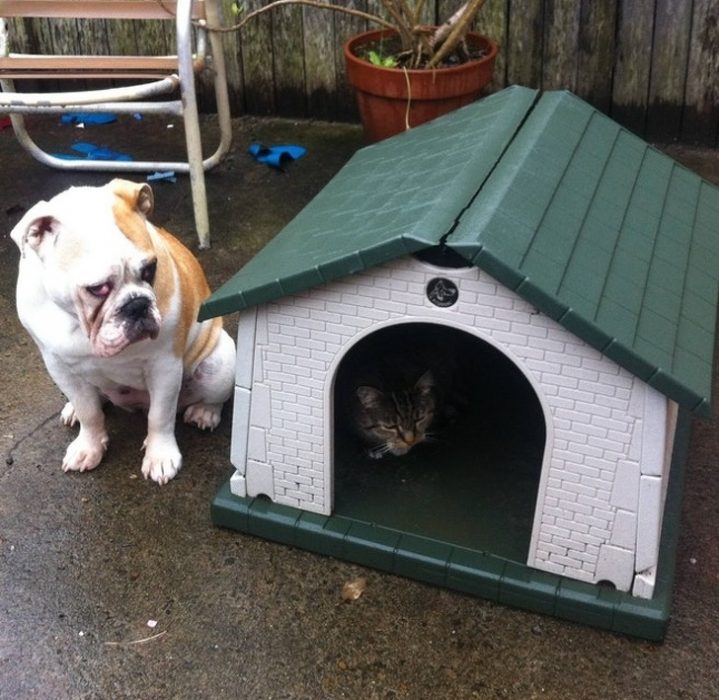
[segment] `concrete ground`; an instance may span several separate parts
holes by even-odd
[[[62,174],[38,164],[20,150],[10,130],[0,131],[0,368],[0,699],[251,699],[538,698],[693,698],[700,700],[719,697],[719,476],[716,466],[719,442],[716,419],[694,425],[685,492],[672,621],[664,644],[644,642],[513,609],[213,527],[208,514],[212,496],[229,474],[229,410],[217,432],[208,435],[180,425],[177,432],[186,463],[179,476],[164,488],[138,477],[145,420],[140,416],[109,410],[110,448],[102,465],[92,473],[63,475],[59,466],[71,433],[58,422],[63,399],[46,374],[37,350],[16,319],[13,294],[19,253],[8,234],[25,209],[72,184],[103,184],[111,176]],[[214,288],[226,280],[325,184],[362,142],[356,127],[245,118],[235,122],[235,144],[230,158],[207,178],[214,247],[199,254]],[[50,119],[40,124],[40,138],[62,152],[79,139],[139,156],[154,144],[181,152],[181,128],[167,129],[167,122],[123,120],[118,124],[77,130]],[[155,219],[195,249],[188,180],[182,176],[176,184],[157,183]],[[252,161],[246,147],[253,141],[305,144],[309,153],[282,175]],[[719,154],[673,147],[672,154],[719,183]],[[366,576],[368,589],[356,603],[343,603],[340,594],[344,582]],[[213,133],[213,119],[206,120],[206,133]],[[225,320],[233,333],[237,318]]]

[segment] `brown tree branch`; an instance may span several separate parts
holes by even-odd
[[[430,40],[433,48],[440,45],[447,37],[455,24],[460,18],[464,12],[467,6],[466,1],[456,12],[443,23],[439,25]]]
[[[417,0],[413,10],[405,0],[380,0],[381,5],[394,21],[387,20],[377,15],[351,8],[317,0],[275,0],[264,6],[256,9],[243,16],[237,23],[226,27],[208,25],[203,19],[198,22],[208,30],[223,33],[227,33],[240,30],[257,16],[276,8],[288,5],[302,5],[339,12],[363,19],[369,22],[399,33],[403,51],[415,54],[411,63],[415,68],[420,66],[423,55],[430,56],[425,68],[435,68],[443,59],[454,51],[465,36],[474,18],[486,0],[469,0],[446,22],[438,28],[430,40],[427,35],[427,28],[419,24],[420,15],[427,0]],[[163,0],[156,0],[160,5],[164,6]],[[433,51],[438,44],[438,49]]]
[[[336,5],[315,0],[274,0],[274,1],[247,14],[235,24],[225,27],[212,26],[205,23],[202,24],[207,30],[222,33],[227,33],[240,30],[253,19],[259,15],[278,7],[292,4],[297,5],[303,5],[323,9],[327,9],[340,12],[354,16],[379,25],[389,29],[396,29],[395,25],[381,17],[352,8]]]
[[[486,0],[469,0],[463,9],[464,11],[456,20],[453,27],[444,42],[434,54],[425,68],[432,68],[437,66],[443,59],[454,51],[459,43],[463,40],[475,16]]]
[[[404,52],[412,49],[412,36],[411,27],[403,16],[401,0],[380,0],[381,4],[394,21],[393,28],[397,30],[399,34],[402,48]]]

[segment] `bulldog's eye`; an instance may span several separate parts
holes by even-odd
[[[156,273],[157,265],[157,261],[152,261],[143,267],[141,271],[141,277],[142,281],[147,283],[153,286]]]
[[[108,282],[95,285],[87,286],[86,289],[92,296],[99,298],[105,298],[109,295],[112,290],[112,285]]]

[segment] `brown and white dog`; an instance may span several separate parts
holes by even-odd
[[[10,233],[21,252],[17,289],[17,309],[20,320],[39,347],[49,373],[68,400],[60,416],[65,425],[80,424],[79,434],[67,449],[62,465],[63,471],[90,471],[100,463],[108,443],[102,404],[107,399],[120,407],[148,409],[148,425],[142,474],[163,485],[177,474],[182,460],[175,436],[176,413],[184,408],[184,420],[203,429],[214,429],[220,420],[223,403],[231,396],[234,382],[235,347],[219,318],[198,323],[198,308],[210,292],[204,273],[194,255],[168,232],[147,222],[153,207],[153,193],[148,185],[117,179],[102,187],[76,187],[32,207]]]

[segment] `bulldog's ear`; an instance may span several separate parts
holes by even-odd
[[[115,179],[110,182],[110,186],[113,192],[118,196],[122,198],[134,209],[146,216],[150,215],[154,206],[154,196],[151,187],[145,183],[137,183],[122,179]]]
[[[44,243],[56,237],[61,223],[50,213],[48,202],[42,201],[31,208],[16,225],[11,232],[11,237],[19,247],[20,251],[24,256],[26,244],[34,250],[38,250]]]

